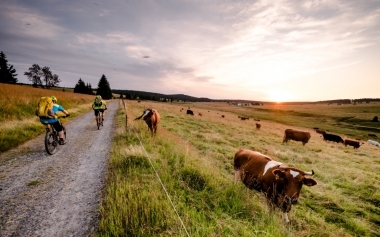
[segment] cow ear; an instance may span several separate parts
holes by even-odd
[[[277,179],[283,179],[285,176],[285,172],[282,170],[278,169],[274,169],[272,172],[274,175],[277,181]]]
[[[317,183],[314,179],[310,178],[306,178],[306,176],[303,181],[303,185],[304,184],[308,186],[312,186],[317,185]]]

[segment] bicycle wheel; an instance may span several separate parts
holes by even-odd
[[[98,131],[100,128],[101,122],[101,118],[99,114],[97,117],[97,125]]]
[[[46,132],[45,139],[45,148],[48,154],[53,155],[55,153],[57,145],[58,144],[57,137],[54,133],[49,131],[50,132]]]
[[[63,127],[63,132],[64,136],[63,134],[64,138],[65,143],[67,140],[66,141],[67,137],[66,131],[65,127],[61,126]]]

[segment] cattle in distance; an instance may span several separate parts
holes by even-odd
[[[152,108],[147,108],[149,109],[144,110],[143,114],[140,116],[134,119],[134,120],[138,120],[143,119],[146,123],[148,125],[148,129],[151,131],[152,135],[152,136],[156,134],[157,128],[157,126],[160,121],[160,115],[157,110],[156,110]]]
[[[256,125],[256,129],[260,129],[261,128],[261,124],[257,123],[254,125]]]
[[[235,153],[234,160],[235,184],[239,179],[249,189],[258,191],[264,194],[268,202],[269,207],[272,210],[276,207],[280,208],[283,214],[283,218],[287,223],[289,222],[288,213],[291,210],[292,206],[298,203],[300,192],[303,185],[312,186],[316,185],[318,183],[313,179],[307,176],[314,175],[314,171],[308,172],[303,171],[294,167],[291,167],[279,162],[275,161],[271,158],[259,152],[245,149],[241,149]]]
[[[380,143],[376,141],[372,140],[368,140],[368,143],[372,145],[374,145],[380,147]]]
[[[286,129],[284,133],[283,143],[288,141],[289,140],[300,141],[304,145],[308,142],[311,136],[309,132],[300,131],[292,129]]]
[[[344,139],[343,141],[342,137],[339,136],[334,134],[329,134],[325,132],[325,133],[322,134],[324,140],[326,141],[330,141],[340,143],[344,143]]]
[[[364,144],[363,142],[355,141],[356,140],[345,139],[344,142],[345,147],[347,147],[347,145],[355,147],[354,148],[354,149],[358,149],[360,146]]]
[[[188,108],[186,114],[194,115],[193,111],[189,109]]]

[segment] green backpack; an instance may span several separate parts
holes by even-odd
[[[95,106],[98,107],[102,106],[102,100],[99,98],[95,98],[94,103]]]
[[[54,103],[53,102],[51,97],[41,97],[36,110],[35,114],[40,117],[54,117],[53,106]]]

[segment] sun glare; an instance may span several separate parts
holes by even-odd
[[[293,100],[294,98],[294,94],[286,90],[280,89],[275,89],[268,91],[268,93],[269,96],[271,101],[279,103],[284,102],[289,102]]]

